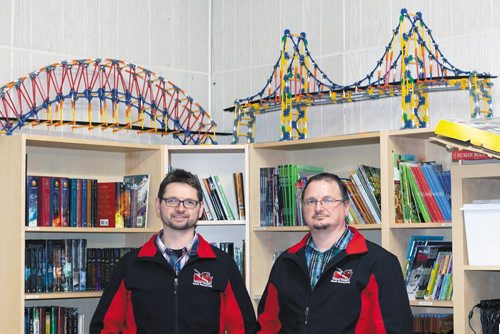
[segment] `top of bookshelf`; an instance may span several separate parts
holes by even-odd
[[[266,149],[289,150],[291,151],[296,150],[301,150],[305,148],[325,148],[337,146],[359,145],[376,144],[380,142],[380,132],[366,132],[363,133],[344,135],[315,138],[291,141],[257,143],[252,145],[256,149]]]
[[[41,136],[21,135],[21,136],[25,141],[27,146],[34,147],[54,148],[63,149],[86,150],[104,151],[115,152],[121,152],[125,153],[149,150],[158,150],[160,146],[149,144],[135,144],[123,142],[116,142],[92,140],[91,139],[50,137]]]

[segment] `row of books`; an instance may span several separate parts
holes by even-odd
[[[346,217],[349,224],[381,224],[381,191],[380,168],[361,164],[359,164],[356,170],[350,171],[350,178],[342,180],[346,186],[350,201],[349,215]]]
[[[409,245],[407,252],[404,270],[406,287],[409,299],[444,300],[451,300],[453,293],[453,268],[452,245],[451,241],[443,241],[444,236],[412,236]]]
[[[242,275],[242,277],[245,277],[245,240],[243,240],[243,244],[242,247],[235,247],[233,242],[220,242],[218,246],[222,251],[224,251],[230,255],[234,260],[239,270]]]
[[[84,333],[84,315],[78,313],[78,308],[70,308],[58,306],[39,306],[35,307],[25,307],[24,312],[25,330],[25,334],[77,334]]]
[[[405,154],[393,153],[394,179],[396,203],[396,221],[407,223],[430,222],[451,222],[451,179],[450,172],[443,170],[442,165],[436,162],[418,162],[415,155],[411,154]]]
[[[130,248],[87,248],[87,239],[66,239],[62,240],[26,240],[25,257],[25,293],[59,292],[75,292],[80,291],[103,290],[109,281],[116,265],[120,258],[130,250]]]
[[[323,172],[323,168],[312,166],[305,166],[293,164],[287,164],[274,167],[264,167],[260,169],[260,226],[303,226],[301,207],[301,195],[308,178],[312,175]]]
[[[149,175],[133,175],[125,176],[123,182],[99,182],[94,179],[85,179],[61,177],[33,176],[31,175],[26,177],[26,226],[55,227],[147,227],[147,214],[149,187]]]
[[[320,173],[325,170],[321,167],[290,164],[273,167],[264,167],[260,169],[260,226],[304,226],[301,200],[303,190],[310,176]],[[347,218],[349,224],[370,224],[381,223],[380,198],[380,168],[359,164],[356,170],[351,171],[349,179],[344,177],[343,181],[347,187],[350,200],[350,212]]]
[[[227,194],[218,175],[210,176],[206,178],[198,177],[203,193],[203,200],[204,204],[202,220],[246,220],[244,190],[243,172],[236,172],[232,174],[233,180],[233,187],[226,187]]]
[[[413,314],[413,334],[453,334],[453,314],[433,313],[423,313],[421,314]]]

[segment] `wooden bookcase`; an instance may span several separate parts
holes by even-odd
[[[143,145],[50,137],[16,136],[0,137],[0,154],[4,157],[0,183],[0,208],[3,213],[4,236],[0,243],[0,285],[0,333],[23,333],[24,306],[49,305],[75,306],[84,314],[87,328],[99,297],[99,292],[24,294],[24,251],[25,239],[42,239],[87,238],[89,247],[137,247],[162,227],[154,209],[154,199],[159,184],[169,168],[183,168],[202,176],[219,175],[226,191],[231,192],[233,172],[244,172],[246,219],[242,221],[200,221],[197,230],[210,242],[234,241],[237,247],[246,239],[246,283],[253,301],[257,304],[267,281],[274,254],[287,248],[300,239],[308,229],[304,227],[260,227],[260,168],[292,163],[318,166],[344,177],[360,163],[381,167],[382,224],[356,226],[366,238],[381,245],[396,255],[403,264],[410,236],[415,234],[430,235],[444,235],[446,240],[453,240],[454,274],[454,301],[411,301],[413,313],[453,313],[456,333],[468,333],[467,314],[480,299],[499,298],[500,267],[474,267],[467,264],[467,252],[461,207],[475,199],[500,198],[500,164],[468,165],[451,164],[449,152],[441,145],[431,142],[434,133],[432,129],[374,132],[286,142],[261,143],[248,145],[189,146]],[[144,229],[68,228],[25,228],[25,175],[38,175],[97,178],[101,181],[117,181],[127,174],[145,174],[151,174],[148,214],[148,227]],[[395,223],[392,152],[412,153],[427,160],[436,160],[452,170],[452,223],[402,224]],[[476,313],[472,323],[476,330],[481,329]]]
[[[260,183],[259,168],[288,163],[320,166],[341,176],[345,176],[360,163],[381,167],[381,193],[382,223],[378,225],[355,225],[368,239],[378,243],[396,255],[403,265],[410,235],[443,235],[445,239],[453,241],[454,271],[454,301],[438,301],[414,300],[410,301],[413,313],[453,313],[456,333],[468,333],[467,315],[472,306],[482,298],[494,298],[500,282],[500,268],[495,267],[481,268],[466,266],[466,250],[461,205],[476,199],[500,198],[500,164],[480,166],[452,166],[451,155],[444,146],[435,143],[430,139],[435,136],[433,129],[415,129],[366,133],[289,142],[251,144],[249,153],[250,165],[250,245],[250,292],[255,304],[258,303],[268,278],[275,252],[284,250],[300,239],[308,229],[304,227],[260,227]],[[395,222],[395,213],[392,156],[392,152],[411,154],[426,160],[434,160],[442,163],[445,169],[452,168],[453,188],[453,215],[451,223],[424,223],[404,224]],[[483,280],[487,285],[477,283]]]
[[[180,168],[185,169],[203,178],[217,175],[219,178],[232,208],[233,213],[237,214],[237,206],[234,200],[235,196],[233,177],[232,173],[239,172],[243,172],[244,191],[246,214],[246,219],[242,220],[224,220],[198,221],[197,230],[208,242],[212,242],[218,244],[221,242],[234,242],[234,247],[245,247],[245,280],[248,287],[250,269],[249,269],[248,218],[249,214],[248,209],[248,145],[243,144],[241,145],[192,146],[170,146],[166,147],[164,167],[168,170],[171,168]]]
[[[255,304],[257,304],[265,287],[273,261],[273,257],[276,252],[284,250],[301,239],[307,230],[307,227],[260,227],[260,167],[274,167],[280,164],[297,164],[324,167],[325,171],[335,172],[340,176],[348,176],[349,171],[356,168],[359,163],[380,167],[380,133],[375,132],[354,135],[339,136],[290,142],[259,143],[251,145],[249,154],[250,162],[250,249],[250,266],[251,270],[250,277],[250,294]],[[381,232],[382,224],[359,226],[360,231],[369,239],[380,244],[381,240]]]
[[[0,194],[0,209],[2,213],[3,236],[0,245],[0,273],[1,298],[0,309],[0,333],[24,333],[24,306],[54,305],[78,307],[80,314],[84,314],[86,332],[101,293],[93,291],[89,292],[25,294],[24,287],[25,240],[34,239],[70,239],[87,238],[87,247],[138,247],[162,226],[155,213],[153,197],[164,173],[163,164],[163,147],[156,145],[141,145],[62,138],[17,135],[0,138],[0,151],[3,167],[0,176],[2,187]],[[61,176],[75,178],[96,178],[100,181],[122,181],[124,175],[150,174],[150,196],[147,227],[138,229],[30,227],[25,227],[25,201],[26,175]]]

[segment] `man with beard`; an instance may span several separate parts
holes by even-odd
[[[367,240],[355,229],[346,225],[346,217],[349,211],[349,200],[346,188],[338,176],[328,173],[321,173],[310,178],[302,194],[302,209],[304,221],[310,227],[310,232],[297,244],[287,250],[275,261],[265,290],[258,307],[259,333],[334,333],[338,334],[355,333],[394,333],[403,334],[412,333],[412,315],[400,265],[396,257],[381,247]]]
[[[202,213],[202,190],[197,178],[191,173],[181,169],[176,169],[168,174],[160,185],[156,202],[156,211],[163,223],[163,229],[140,248],[127,254],[122,258],[110,283],[106,288],[94,314],[90,327],[90,333],[231,333],[255,333],[257,325],[253,308],[242,277],[233,259],[226,253],[211,245],[195,232],[196,224]]]

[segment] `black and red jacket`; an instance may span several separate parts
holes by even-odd
[[[121,259],[111,281],[104,292],[90,324],[90,333],[173,333],[177,334],[222,333],[255,333],[257,325],[254,310],[243,280],[233,260],[229,255],[208,243],[199,235],[199,243],[197,256],[191,256],[177,277],[175,272],[157,248],[155,242],[156,234],[139,249],[130,252]]]
[[[355,229],[351,228],[354,235],[346,249],[331,259],[325,268],[314,289],[311,288],[305,254],[305,247],[310,234],[306,235],[299,243],[290,248],[277,259],[273,267],[265,290],[258,308],[258,319],[261,333],[271,334],[276,333],[307,333],[316,334],[323,333],[348,334],[392,333],[405,334],[412,333],[412,315],[400,265],[396,257],[381,247],[367,240]]]

